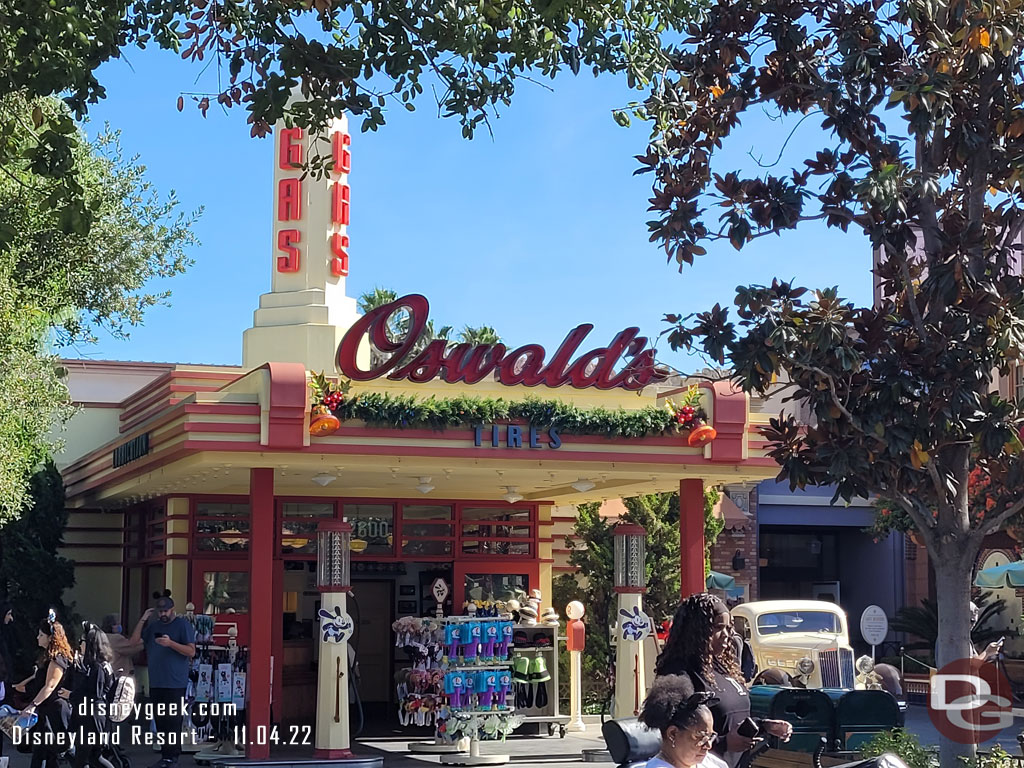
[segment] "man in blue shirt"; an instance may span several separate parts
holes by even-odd
[[[158,736],[162,738],[161,759],[151,768],[176,768],[181,751],[182,727],[185,699],[191,659],[196,653],[194,627],[185,618],[175,616],[173,600],[166,594],[157,601],[156,608],[150,608],[141,617],[132,634],[131,642],[144,641],[147,656],[149,677],[149,697],[155,708],[154,718]],[[156,610],[158,621],[145,624]]]

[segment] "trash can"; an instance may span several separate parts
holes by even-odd
[[[824,691],[835,704],[836,714],[835,736],[838,749],[844,751],[856,751],[880,732],[892,730],[900,725],[901,717],[899,703],[889,692],[880,690],[863,690],[825,689]]]
[[[784,720],[793,725],[793,735],[789,742],[780,744],[780,749],[813,753],[818,747],[823,736],[830,747],[834,744],[835,735],[836,711],[831,698],[821,690],[813,689],[789,688],[777,686],[753,686],[749,692],[752,716],[762,718]]]

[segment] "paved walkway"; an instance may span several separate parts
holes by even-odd
[[[583,733],[570,733],[564,738],[541,736],[512,737],[504,742],[481,742],[482,754],[509,754],[511,764],[517,768],[537,768],[554,763],[581,763],[583,749],[604,748],[598,718],[588,718],[587,731]],[[387,768],[423,768],[440,763],[437,755],[407,753],[410,737],[396,730],[393,734],[358,739],[354,749],[357,755],[379,755],[384,757]],[[929,720],[926,708],[912,705],[907,715],[907,727],[926,745],[938,745],[938,733]],[[996,742],[1012,755],[1020,754],[1016,736],[1024,727],[1019,719],[1016,724],[982,746],[989,749]],[[152,749],[132,745],[128,750],[134,768],[148,768],[160,758]],[[292,747],[280,747],[272,750],[272,758],[281,760],[311,758],[312,750]],[[15,753],[8,742],[3,753],[11,757],[9,768],[29,768],[29,756]],[[181,768],[195,768],[195,761],[186,754],[181,758]],[[411,741],[423,741],[421,737]]]

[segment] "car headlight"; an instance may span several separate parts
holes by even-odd
[[[809,675],[814,671],[815,667],[814,661],[810,658],[804,657],[797,662],[796,666],[798,671],[803,675]]]
[[[865,675],[873,671],[874,667],[874,663],[870,656],[865,655],[858,658],[856,662],[856,669],[860,674]]]

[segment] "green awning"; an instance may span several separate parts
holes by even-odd
[[[1015,562],[982,570],[976,575],[975,586],[996,589],[1007,587],[1019,588],[1024,587],[1024,561]]]
[[[706,580],[706,588],[709,590],[713,589],[724,590],[730,590],[736,588],[735,578],[731,576],[714,571],[710,571]]]

